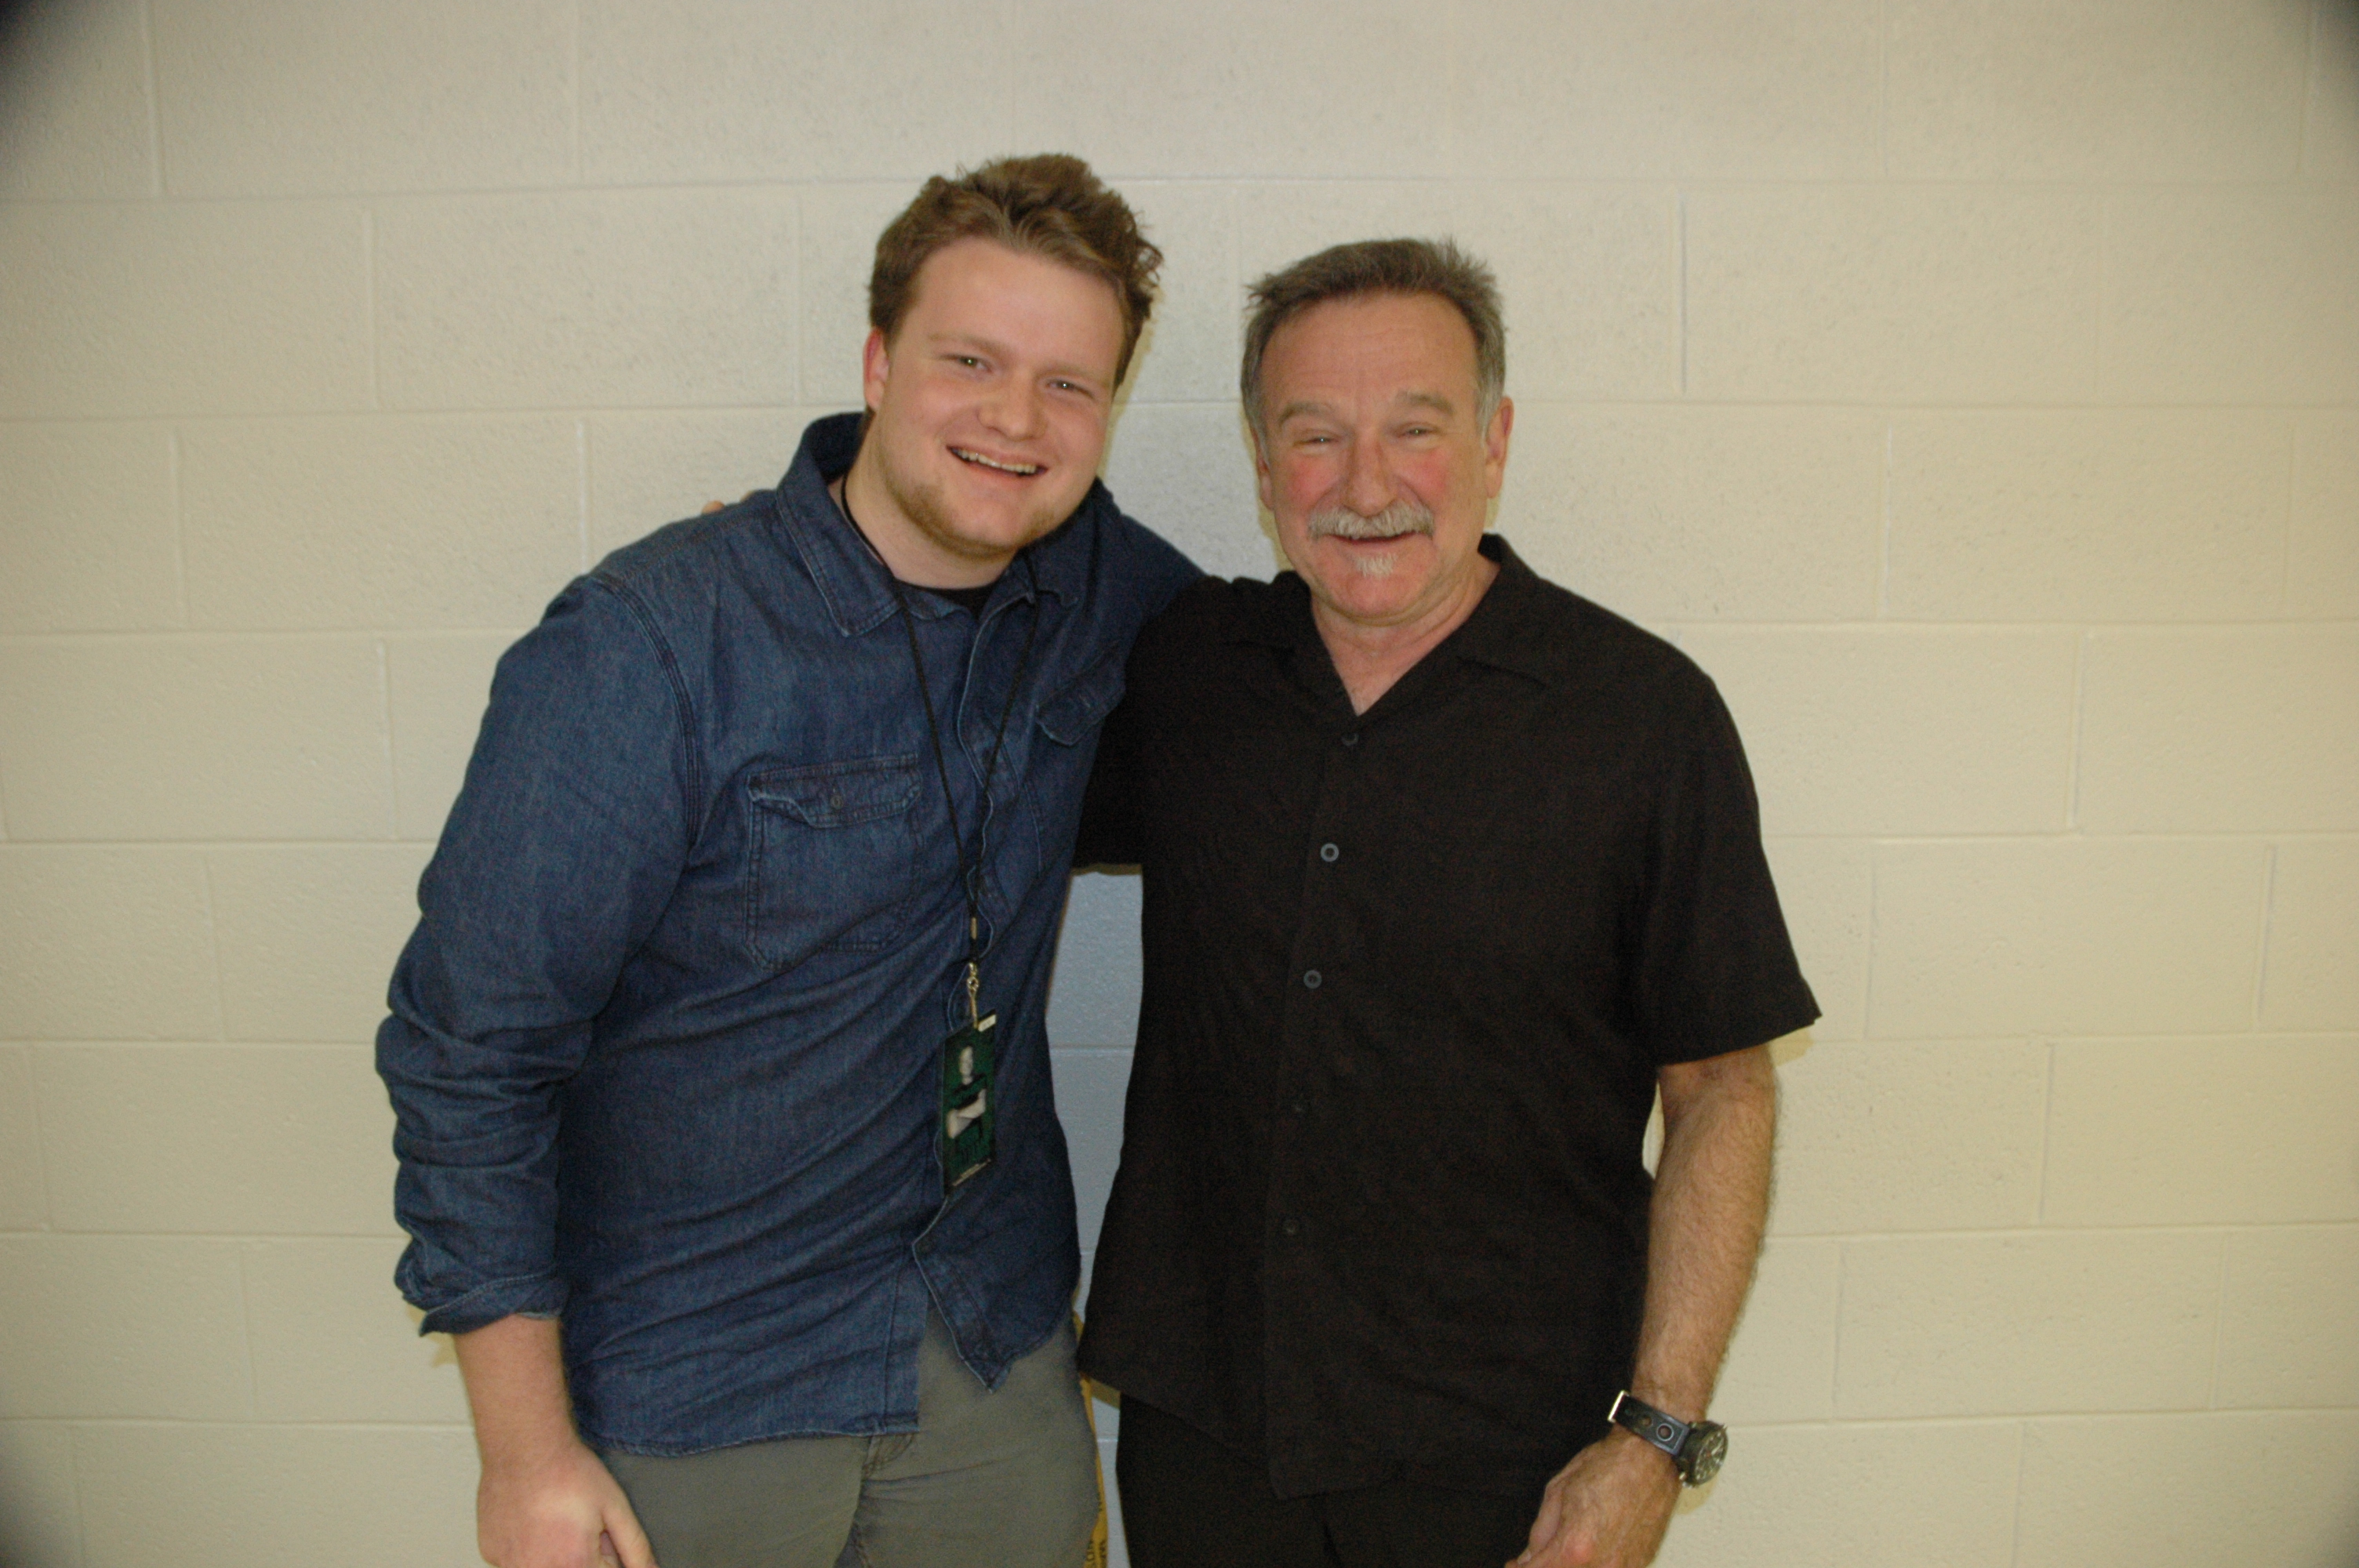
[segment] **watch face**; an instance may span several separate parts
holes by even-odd
[[[1710,1482],[1721,1468],[1726,1455],[1727,1439],[1725,1429],[1715,1423],[1701,1423],[1691,1436],[1684,1479],[1691,1486],[1701,1486]]]

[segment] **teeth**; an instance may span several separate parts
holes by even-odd
[[[1030,476],[1041,471],[1039,465],[1003,463],[970,450],[953,449],[956,455],[965,461],[996,470],[1020,476]]]

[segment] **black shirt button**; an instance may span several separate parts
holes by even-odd
[[[1332,863],[1338,860],[1340,853],[1339,846],[1332,842],[1321,845],[1319,853],[1321,860],[1328,863]]]
[[[1292,1115],[1299,1117],[1306,1115],[1308,1108],[1307,1102],[1299,1098],[1289,1102],[1288,1109]]]
[[[1320,971],[1313,969],[1305,972],[1303,976],[1303,983],[1306,989],[1318,989],[1323,982],[1323,979]]]
[[[1353,747],[1357,745],[1360,738],[1357,731],[1344,733],[1341,738],[1342,744],[1346,747]]]
[[[1289,1217],[1282,1221],[1280,1227],[1282,1234],[1289,1238],[1298,1237],[1301,1228],[1300,1222],[1297,1219]]]

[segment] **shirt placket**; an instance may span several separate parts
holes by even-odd
[[[1349,1133],[1336,1125],[1333,1086],[1354,1068],[1338,1019],[1368,978],[1357,971],[1360,957],[1346,950],[1346,903],[1354,860],[1351,820],[1364,767],[1362,727],[1356,722],[1340,730],[1323,725],[1319,740],[1319,785],[1302,841],[1301,895],[1288,963],[1271,1113],[1269,1178],[1264,1221],[1264,1302],[1268,1455],[1281,1488],[1326,1484],[1321,1471],[1334,1461],[1324,1437],[1333,1412],[1323,1410],[1320,1389],[1332,1385],[1322,1366],[1332,1341],[1322,1282],[1332,1273],[1321,1253],[1332,1239],[1321,1234],[1319,1175],[1335,1139]]]

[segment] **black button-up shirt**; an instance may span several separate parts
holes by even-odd
[[[1735,732],[1710,680],[1668,643],[1535,577],[1495,535],[1483,544],[1502,571],[1471,617],[1364,713],[1354,716],[1298,579],[1197,583],[1141,636],[1093,782],[1082,857],[1144,865],[1146,983],[1120,1166],[1096,1256],[1082,1359],[1086,1371],[1264,1462],[1282,1497],[1401,1479],[1484,1491],[1528,1492],[1595,1435],[1635,1355],[1651,1184],[1640,1158],[1658,1067],[1753,1046],[1810,1023],[1817,1011],[1794,961],[1759,841],[1756,801]]]

